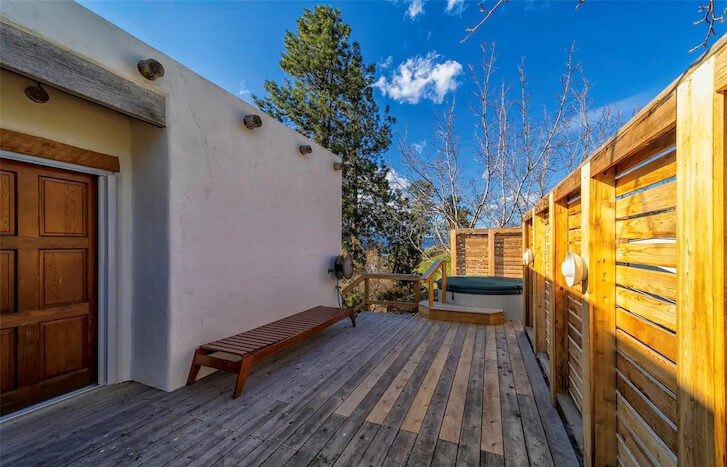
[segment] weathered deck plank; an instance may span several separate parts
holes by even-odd
[[[431,321],[417,317],[363,313],[356,328],[337,324],[312,339],[295,346],[253,369],[241,399],[234,400],[228,395],[231,375],[216,373],[170,394],[130,382],[98,389],[0,424],[0,447],[4,464],[96,466],[129,465],[264,465],[268,466],[341,465],[377,466],[428,465],[488,466],[519,465],[578,465],[578,459],[556,410],[550,405],[549,392],[522,327],[509,323],[496,327]]]

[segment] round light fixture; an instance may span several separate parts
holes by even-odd
[[[153,81],[159,78],[164,76],[165,71],[163,65],[158,61],[152,58],[147,59],[139,61],[137,64],[137,68],[140,73],[148,80]]]
[[[566,284],[571,287],[580,283],[587,278],[587,268],[584,260],[578,255],[569,251],[561,265],[561,271],[565,279]]]
[[[534,254],[529,248],[524,251],[523,256],[523,265],[525,266],[529,266],[533,264],[534,260]]]
[[[35,86],[30,86],[25,89],[25,95],[32,101],[36,103],[47,103],[49,100],[49,95],[46,90],[42,88],[40,82]]]
[[[262,121],[260,116],[255,114],[251,114],[243,116],[243,122],[246,128],[251,130],[262,126]]]
[[[312,152],[312,147],[309,145],[300,145],[299,147],[299,151],[301,155],[305,156],[311,154]]]

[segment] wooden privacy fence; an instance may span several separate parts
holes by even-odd
[[[552,402],[579,414],[576,437],[581,437],[586,465],[648,465],[727,466],[725,406],[726,369],[725,344],[725,98],[727,87],[727,43],[724,36],[720,41],[524,216],[522,246],[531,250],[535,261],[523,267],[526,299],[526,323],[534,328],[534,347],[544,354],[550,378]],[[568,251],[581,257],[588,278],[569,288],[560,269]]]
[[[485,275],[503,277],[522,277],[522,233],[520,228],[494,228],[490,229],[451,229],[450,234],[451,262],[451,275]]]

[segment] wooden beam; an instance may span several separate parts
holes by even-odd
[[[611,167],[593,177],[593,166],[588,189],[589,199],[589,211],[587,244],[590,249],[588,267],[588,286],[585,297],[589,310],[590,347],[582,350],[589,353],[590,367],[590,387],[583,391],[589,391],[592,402],[589,413],[584,413],[584,425],[588,416],[591,448],[588,459],[583,458],[587,465],[616,465],[617,440],[616,435],[616,373],[615,369],[616,351],[615,274],[615,192],[615,168]]]
[[[549,200],[548,195],[546,195],[535,204],[534,209],[534,215],[539,213],[543,211],[548,208]]]
[[[546,351],[546,323],[544,298],[545,288],[544,240],[545,230],[544,219],[539,215],[535,213],[535,209],[533,209],[532,221],[533,223],[533,247],[535,260],[534,265],[534,289],[535,293],[534,302],[534,318],[535,352],[542,352]]]
[[[582,427],[583,457],[586,465],[590,465],[593,457],[593,396],[591,380],[591,366],[592,362],[590,356],[591,343],[590,306],[587,300],[589,282],[587,278],[582,284],[581,290],[584,298],[581,307],[582,329],[582,351],[580,364],[581,368],[582,392]],[[581,219],[580,226],[582,242],[581,255],[586,265],[590,265],[590,250],[588,243],[590,232],[589,220],[591,216],[590,192],[591,188],[591,179],[590,160],[586,162],[580,169],[581,191]]]
[[[0,65],[4,68],[55,88],[159,127],[166,126],[166,107],[164,95],[128,80],[94,62],[6,22],[0,20]]]
[[[495,276],[495,263],[496,265],[495,256],[495,241],[496,233],[491,229],[488,233],[488,275]]]
[[[523,271],[523,286],[524,308],[523,325],[527,327],[530,322],[530,316],[532,312],[531,306],[531,302],[529,298],[532,292],[530,280],[530,265],[524,263],[522,267]],[[528,247],[530,232],[530,222],[527,221],[523,221],[521,232],[521,243],[523,254]]]
[[[450,275],[457,275],[457,229],[451,229],[450,232],[450,269]]]
[[[551,239],[551,255],[550,259],[552,284],[551,300],[552,304],[551,319],[551,362],[550,381],[551,401],[554,406],[557,401],[557,394],[567,392],[568,386],[568,314],[565,282],[560,270],[560,266],[566,255],[568,248],[568,213],[567,198],[556,199],[551,191],[549,198],[549,224]]]
[[[119,159],[116,157],[68,145],[51,140],[39,137],[0,128],[0,149],[12,152],[79,165],[115,172],[119,172],[120,168]]]
[[[677,358],[678,454],[679,465],[725,466],[724,413],[725,391],[725,335],[724,270],[725,266],[724,195],[725,188],[724,173],[725,158],[724,149],[724,96],[715,93],[715,59],[711,58],[701,65],[677,88],[677,132],[677,320],[678,354]],[[695,223],[695,213],[701,213],[699,221]]]

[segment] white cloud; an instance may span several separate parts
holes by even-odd
[[[246,98],[250,97],[251,93],[251,91],[247,86],[245,81],[240,81],[239,84],[239,88],[237,92],[237,95],[241,98]]]
[[[407,10],[407,14],[410,18],[414,19],[419,15],[424,13],[423,4],[424,0],[409,0],[409,6]]]
[[[465,4],[464,0],[448,0],[447,5],[445,11],[451,14],[461,14],[465,8]]]
[[[442,61],[440,55],[435,52],[430,52],[425,57],[419,56],[409,58],[396,69],[388,79],[382,75],[374,84],[383,94],[399,102],[406,102],[412,104],[417,104],[423,99],[428,99],[436,103],[441,103],[448,92],[456,90],[459,84],[456,79],[463,71],[462,65],[456,61],[452,60]]]
[[[380,69],[387,69],[391,64],[393,60],[393,57],[390,55],[385,59],[377,64]]]
[[[412,144],[413,149],[419,154],[421,155],[424,150],[427,146],[427,140],[422,140],[421,142]]]
[[[390,188],[395,189],[405,190],[409,187],[410,183],[407,179],[403,177],[395,170],[390,168],[385,177],[389,184]]]

